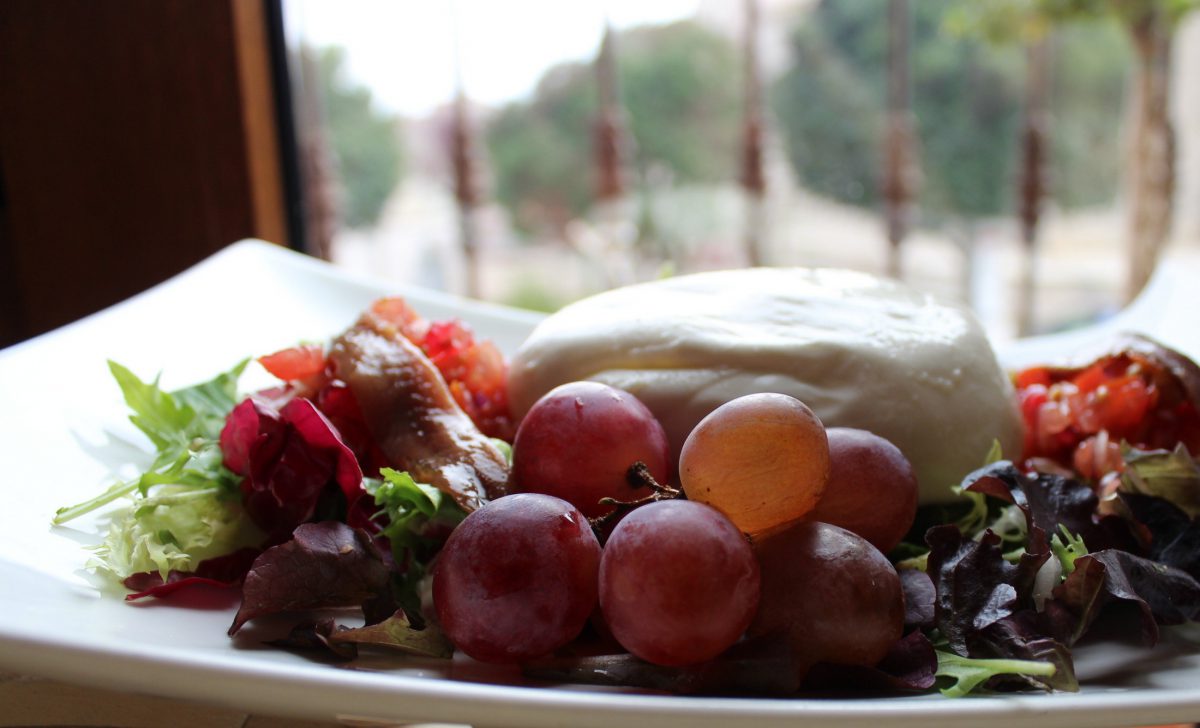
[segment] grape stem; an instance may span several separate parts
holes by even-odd
[[[648,488],[652,492],[648,496],[630,501],[624,501],[609,497],[601,498],[599,504],[615,506],[612,510],[604,515],[589,519],[590,526],[598,532],[622,516],[643,505],[658,501],[679,498],[682,494],[679,489],[659,483],[650,472],[648,466],[642,461],[637,461],[626,471],[626,480],[632,489]]]

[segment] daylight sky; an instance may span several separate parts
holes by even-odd
[[[598,46],[606,18],[618,29],[642,24],[667,22],[693,16],[701,0],[434,0],[285,0],[289,36],[317,45],[340,45],[347,49],[347,71],[352,78],[370,88],[382,108],[407,115],[421,115],[449,99],[454,91],[455,24],[464,86],[470,98],[493,105],[529,94],[544,70],[562,61],[591,58]]]

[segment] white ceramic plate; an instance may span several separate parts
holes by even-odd
[[[490,726],[609,726],[622,721],[649,726],[777,726],[869,724],[884,727],[971,724],[975,726],[1048,725],[1110,726],[1190,721],[1200,717],[1200,649],[1171,640],[1151,653],[1106,649],[1081,656],[1079,671],[1088,683],[1082,694],[1030,695],[953,700],[937,697],[841,700],[823,699],[784,700],[685,698],[588,689],[527,687],[508,672],[483,670],[464,660],[445,665],[414,661],[399,669],[353,670],[312,663],[285,652],[257,647],[252,639],[232,641],[224,635],[235,608],[228,600],[187,608],[155,604],[128,604],[84,569],[87,545],[96,543],[103,528],[102,514],[59,528],[49,524],[56,508],[90,497],[109,482],[121,461],[146,458],[104,362],[111,357],[147,378],[161,372],[169,389],[205,379],[245,356],[266,353],[304,339],[322,339],[344,328],[374,296],[401,292],[431,319],[459,316],[510,352],[538,319],[534,315],[352,277],[332,267],[264,243],[248,241],[233,246],[178,277],[116,307],[0,353],[0,668],[100,686],[203,701],[249,711],[316,718],[366,717],[399,722],[434,721]],[[1160,335],[1200,309],[1172,307],[1144,328]],[[1014,362],[1075,341],[1028,341],[1010,351]],[[1194,337],[1196,326],[1175,328]],[[1183,346],[1195,357],[1195,339]]]

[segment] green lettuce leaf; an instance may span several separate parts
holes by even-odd
[[[108,365],[131,411],[130,421],[149,438],[156,451],[153,461],[141,476],[116,484],[93,499],[59,510],[53,522],[59,525],[121,499],[131,499],[128,509],[114,513],[106,539],[98,548],[92,566],[121,578],[144,571],[157,571],[165,580],[170,571],[193,571],[199,562],[258,542],[262,538],[242,512],[238,487],[240,478],[224,467],[219,438],[226,417],[237,401],[237,381],[249,360],[243,360],[227,371],[206,382],[172,392],[163,391],[157,379],[145,383],[124,366],[110,361]]]
[[[947,697],[963,697],[981,688],[986,681],[999,675],[1014,675],[1038,678],[1048,678],[1054,676],[1057,670],[1056,666],[1049,662],[1012,659],[977,659],[964,657],[944,650],[937,650],[938,666],[936,676],[950,679],[951,683],[940,691]]]
[[[1180,442],[1174,450],[1162,450],[1142,451],[1127,446],[1123,448],[1123,457],[1126,463],[1126,468],[1121,477],[1121,489],[1127,492],[1159,497],[1169,501],[1181,509],[1191,518],[1200,517],[1200,462],[1193,458],[1184,444]]]
[[[136,573],[157,571],[165,580],[171,571],[192,572],[204,560],[229,553],[239,548],[259,544],[263,536],[245,516],[238,497],[218,488],[200,489],[188,486],[164,485],[149,496],[137,498],[135,504],[115,516],[105,539],[97,549],[89,565],[121,579]]]
[[[432,545],[441,546],[432,534],[434,525],[455,526],[467,515],[454,501],[434,486],[417,482],[407,473],[383,467],[380,472],[382,479],[366,479],[363,486],[375,499],[376,505],[381,508],[380,515],[387,515],[387,524],[382,531],[395,547],[399,547],[419,550]]]
[[[450,531],[465,518],[466,514],[453,500],[433,486],[415,481],[409,473],[383,467],[380,472],[381,479],[364,478],[364,487],[381,510],[374,516],[385,523],[381,533],[390,542],[394,559],[403,574],[398,587],[397,600],[408,614],[420,614],[419,584],[426,572],[427,564],[441,547]]]

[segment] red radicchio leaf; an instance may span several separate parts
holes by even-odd
[[[245,476],[241,484],[244,505],[252,521],[270,535],[271,540],[279,541],[298,525],[311,519],[323,492],[332,480],[336,482],[351,509],[362,494],[362,474],[355,456],[344,444],[333,426],[307,398],[292,398],[279,409],[274,402],[252,396],[239,404],[230,414],[222,431],[220,441],[226,466],[235,473]]]
[[[383,467],[389,466],[390,462],[373,437],[364,419],[360,406],[346,383],[338,379],[330,379],[316,392],[314,400],[318,410],[332,423],[343,441],[355,454],[358,461],[366,473],[373,474]]]
[[[220,588],[232,588],[240,584],[255,558],[262,552],[258,548],[246,547],[225,555],[202,561],[193,572],[170,571],[165,582],[158,572],[141,572],[131,575],[123,580],[123,584],[135,592],[124,597],[128,602],[147,597],[163,598],[183,589],[201,585]]]
[[[256,404],[254,399],[248,398],[235,406],[226,419],[225,424],[220,434],[219,442],[223,456],[224,465],[235,474],[245,476],[249,472],[251,452],[257,444],[261,447],[260,441],[269,438],[268,432],[260,432],[262,418],[259,413],[264,407]]]
[[[288,611],[335,607],[358,606],[383,590],[389,579],[389,569],[366,533],[335,521],[299,525],[296,529],[292,540],[264,551],[254,562],[243,583],[243,601],[228,632],[232,636],[249,620],[262,616]]]
[[[286,404],[281,412],[285,421],[293,426],[308,446],[332,454],[335,459],[335,478],[350,506],[365,492],[362,488],[362,472],[354,455],[342,441],[328,419],[307,399],[295,399]]]

